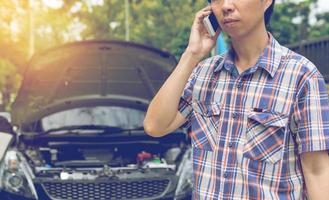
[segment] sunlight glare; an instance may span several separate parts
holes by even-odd
[[[50,8],[54,9],[58,9],[62,7],[64,3],[63,0],[43,0],[43,4]]]

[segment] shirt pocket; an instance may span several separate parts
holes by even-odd
[[[209,151],[213,151],[216,147],[218,142],[218,128],[220,119],[221,109],[221,104],[217,102],[210,102],[194,101],[192,105],[194,117],[191,126],[191,132],[190,134],[192,143],[192,147],[195,148]]]
[[[243,155],[249,159],[262,161],[273,164],[277,162],[282,159],[282,153],[284,141],[284,137],[286,129],[288,122],[288,116],[284,114],[279,113],[272,111],[265,110],[260,112],[252,111],[248,113],[247,132],[246,130]]]

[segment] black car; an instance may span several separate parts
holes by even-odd
[[[177,64],[175,58],[171,54],[146,46],[129,42],[115,41],[81,41],[50,49],[33,57],[26,70],[21,88],[13,105],[11,115],[16,137],[15,143],[6,153],[0,167],[0,177],[1,199],[18,199],[22,198],[35,199],[181,199],[190,198],[191,190],[191,150],[188,137],[185,130],[179,129],[173,133],[161,138],[154,138],[147,135],[142,128],[144,118],[149,102]]]

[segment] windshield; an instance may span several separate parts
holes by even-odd
[[[85,107],[72,109],[59,112],[48,116],[42,119],[41,123],[44,131],[55,129],[68,126],[81,126],[86,125],[107,126],[116,127],[124,129],[132,129],[141,127],[145,116],[145,112],[140,110],[130,108],[109,106],[100,106],[96,107]]]

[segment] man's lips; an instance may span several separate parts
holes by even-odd
[[[231,18],[227,18],[223,20],[223,24],[226,25],[232,24],[239,21],[239,20]]]

